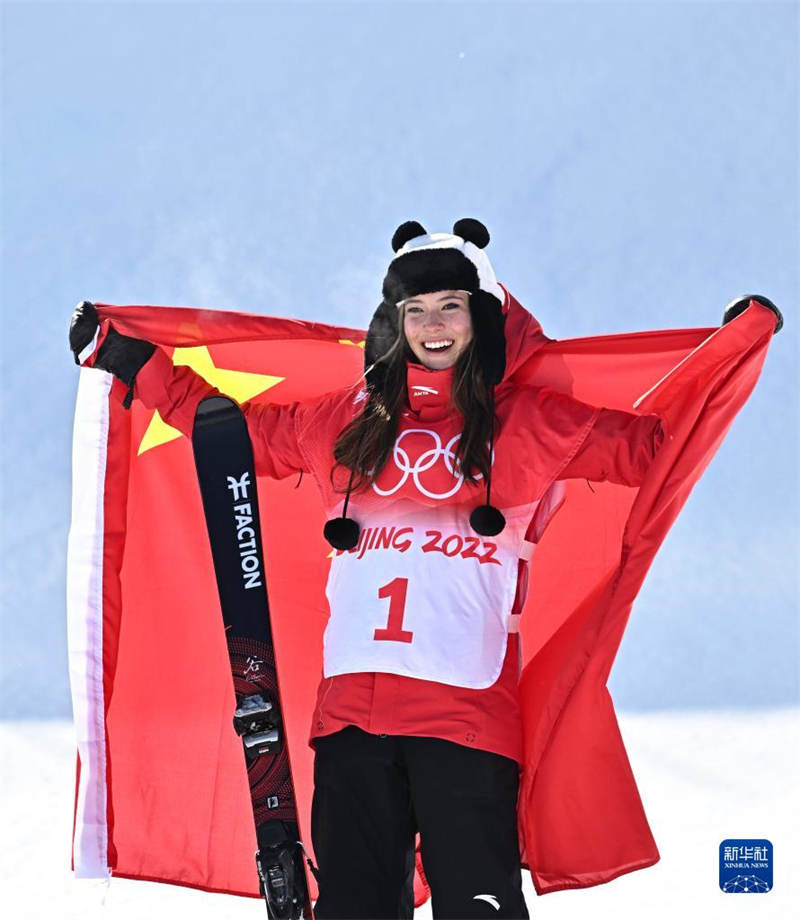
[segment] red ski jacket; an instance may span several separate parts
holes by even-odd
[[[637,486],[666,435],[659,417],[595,407],[548,388],[508,383],[508,377],[536,348],[531,337],[521,341],[509,335],[505,379],[495,389],[496,411],[501,425],[495,433],[491,501],[507,516],[505,558],[491,558],[496,541],[478,540],[467,523],[470,510],[485,501],[485,484],[455,480],[443,445],[459,435],[463,422],[450,401],[452,369],[432,370],[411,362],[406,367],[409,405],[402,418],[393,458],[380,473],[374,490],[351,494],[348,514],[361,523],[361,542],[353,551],[334,551],[327,595],[331,601],[331,620],[326,631],[326,669],[334,671],[320,680],[309,740],[352,724],[372,733],[435,736],[523,761],[521,715],[516,691],[521,667],[517,619],[527,594],[534,547],[563,498],[560,482],[571,477]],[[303,471],[315,476],[329,518],[342,514],[344,494],[332,491],[333,444],[345,424],[359,412],[365,391],[345,387],[309,401],[288,404],[243,404],[259,475],[281,478]],[[196,409],[202,399],[219,392],[188,367],[175,367],[160,347],[137,375],[135,394],[148,408],[155,408],[166,422],[190,437]],[[379,660],[370,652],[376,619],[362,629],[366,641],[359,645],[354,624],[374,594],[377,582],[390,581],[394,565],[411,565],[413,594],[408,594],[406,626],[416,611],[418,622],[408,642],[374,642]],[[446,606],[460,614],[475,596],[493,610],[494,624],[485,625],[479,619],[485,613],[475,609],[472,622],[475,647],[466,649],[460,671],[444,674],[456,648],[471,638],[458,624],[439,624],[440,616],[423,618],[426,603],[435,595],[436,611]],[[403,544],[388,545],[389,535],[407,531],[428,535],[421,559],[402,559]],[[428,638],[427,648],[410,658],[413,640],[425,644],[424,627],[436,620],[441,633]],[[481,655],[488,675],[481,686],[465,686]],[[358,594],[360,572],[373,573],[379,558],[384,568]],[[347,485],[348,472],[339,466],[333,480],[343,489]],[[430,585],[418,584],[421,569],[431,567]],[[336,577],[336,563],[348,564],[344,578]],[[338,613],[341,635],[334,641],[332,627]],[[469,592],[458,591],[466,580]]]

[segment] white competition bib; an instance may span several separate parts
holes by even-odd
[[[515,630],[510,617],[516,591],[519,556],[529,557],[533,545],[523,539],[535,504],[506,511],[506,528],[495,537],[477,535],[469,526],[469,510],[450,507],[420,508],[397,515],[374,513],[366,520],[354,510],[353,517],[362,521],[359,546],[350,551],[334,551],[326,589],[331,615],[324,634],[324,677],[353,672],[385,672],[475,689],[490,687],[502,670],[509,630]]]

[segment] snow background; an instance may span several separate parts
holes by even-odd
[[[3,903],[18,917],[84,915],[96,893],[68,873],[75,759],[67,671],[64,585],[70,498],[70,443],[77,374],[65,342],[69,317],[77,300],[206,306],[364,326],[378,302],[395,226],[410,218],[437,232],[465,215],[483,219],[493,236],[488,251],[497,275],[555,338],[717,325],[727,302],[744,293],[763,292],[782,308],[787,323],[770,350],[759,382],[661,547],[637,601],[609,682],[629,754],[662,858],[657,865],[590,890],[527,898],[533,915],[655,916],[726,917],[743,910],[786,917],[793,828],[797,830],[798,622],[798,178],[798,4],[760,2],[455,2],[196,3],[176,2],[2,3],[2,308],[0,594]],[[114,879],[101,915],[264,916],[260,902]],[[775,846],[775,890],[756,902],[722,895],[717,886],[717,846],[725,837],[767,837]]]
[[[662,712],[655,714],[619,713],[620,726],[661,858],[654,866],[618,877],[603,886],[536,897],[528,871],[523,871],[523,887],[529,915],[536,920],[676,920],[736,920],[741,917],[780,920],[798,915],[796,852],[800,807],[797,778],[798,721],[796,708],[766,711]],[[0,861],[3,906],[9,905],[14,920],[132,920],[189,916],[194,920],[246,920],[267,917],[261,900],[198,891],[177,886],[114,878],[107,887],[103,882],[73,879],[67,859],[72,822],[74,743],[70,721],[22,721],[0,723],[0,737],[4,751],[0,796],[6,841]],[[751,897],[723,893],[718,886],[718,846],[724,838],[767,838],[774,846],[774,888],[768,893]],[[415,920],[431,920],[431,901],[415,911]]]

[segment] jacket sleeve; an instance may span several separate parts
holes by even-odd
[[[207,397],[222,394],[188,366],[175,366],[164,351],[159,347],[138,373],[135,382],[135,395],[147,408],[156,409],[164,421],[191,439],[198,404]],[[246,418],[253,447],[256,469],[259,474],[280,479],[299,471],[310,472],[298,435],[297,417],[305,409],[303,401],[284,404],[264,403],[254,404],[249,401],[239,404]]]
[[[583,478],[593,481],[607,481],[628,486],[639,485],[664,440],[665,432],[662,420],[656,415],[639,415],[615,409],[601,408],[593,425],[583,443],[575,455],[559,474],[558,479]]]

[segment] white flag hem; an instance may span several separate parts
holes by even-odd
[[[75,876],[79,878],[107,878],[110,874],[107,857],[108,843],[103,671],[103,576],[104,498],[111,376],[96,369],[82,368],[80,373],[73,432],[72,473],[72,513],[67,552],[67,624],[69,669],[74,723],[80,763],[73,856]]]

